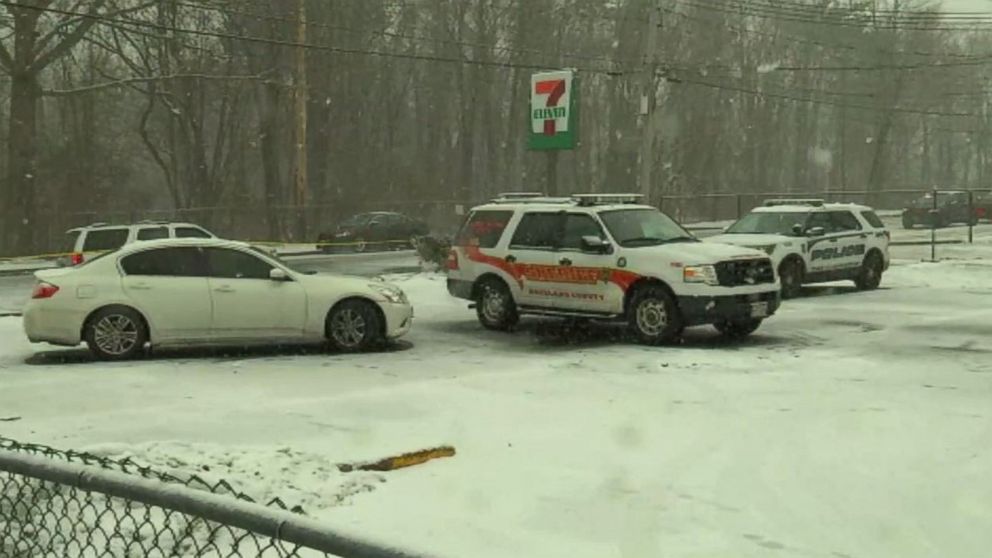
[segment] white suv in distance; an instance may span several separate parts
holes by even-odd
[[[472,209],[449,255],[447,288],[453,296],[474,301],[478,319],[486,329],[511,330],[523,313],[576,318],[624,321],[641,342],[654,345],[679,337],[684,327],[711,324],[728,336],[743,337],[755,331],[779,307],[779,286],[770,260],[764,252],[726,245],[702,243],[665,214],[651,206],[636,204],[637,195],[577,195],[571,198],[549,198],[533,194],[504,195],[493,202]]]
[[[707,238],[707,242],[724,243],[761,249],[772,258],[780,279],[784,299],[798,296],[803,284],[852,279],[860,290],[877,289],[890,262],[889,251],[890,233],[871,207],[853,204],[826,203],[822,200],[795,199],[791,200],[768,200],[763,207],[756,208],[726,229],[723,234]]]
[[[29,341],[74,346],[84,341],[98,358],[112,360],[136,357],[148,343],[152,347],[168,346],[272,344],[326,341],[340,350],[355,351],[373,348],[410,331],[414,312],[403,291],[391,284],[362,278],[297,272],[269,254],[243,243],[212,239],[170,239],[134,243],[76,266],[35,272],[38,282],[22,318]]]
[[[123,246],[134,242],[174,238],[216,238],[214,234],[195,224],[179,222],[155,221],[143,221],[137,224],[125,225],[111,225],[104,223],[97,223],[87,226],[67,230],[67,250],[68,256],[58,262],[63,265],[77,265],[100,253],[115,250]]]

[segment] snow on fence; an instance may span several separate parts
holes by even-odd
[[[413,558],[412,554],[330,530],[327,526],[306,517],[299,508],[291,511],[276,499],[264,507],[222,481],[213,485],[201,480],[182,479],[144,467],[84,453],[70,452],[0,438],[0,556],[12,558],[72,557],[260,557],[273,558],[337,556],[343,558]]]

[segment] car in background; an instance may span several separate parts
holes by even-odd
[[[153,221],[143,221],[135,224],[125,225],[111,225],[104,223],[97,223],[83,227],[74,228],[67,231],[66,252],[67,256],[60,258],[58,263],[62,266],[78,265],[99,254],[118,249],[133,242],[175,238],[198,238],[209,239],[216,238],[214,234],[197,225],[183,222]]]
[[[344,250],[359,253],[371,250],[386,250],[416,246],[417,239],[428,234],[431,230],[424,222],[396,212],[370,212],[355,215],[341,222],[334,232],[323,233],[318,236],[318,244],[321,250],[327,252]]]
[[[768,200],[763,206],[756,208],[726,229],[723,234],[707,238],[706,242],[715,242],[760,249],[771,257],[780,280],[783,298],[797,297],[803,284],[840,280],[853,280],[860,290],[877,289],[890,262],[889,251],[890,233],[871,207],[854,204],[826,203],[822,200],[804,199]]]
[[[955,224],[975,225],[980,218],[988,218],[988,199],[975,192],[973,200],[969,203],[969,191],[938,191],[936,201],[936,210],[934,206],[934,192],[929,192],[909,203],[902,213],[902,224],[904,228],[911,229],[919,225],[930,227],[940,228]]]
[[[78,266],[35,272],[38,282],[23,314],[23,325],[29,341],[71,346],[85,342],[98,359],[119,360],[137,357],[147,346],[233,345],[327,342],[343,352],[375,348],[410,331],[414,311],[402,290],[385,282],[336,275],[299,273],[267,253],[240,242],[212,239],[183,238],[130,243],[119,250],[102,254]]]

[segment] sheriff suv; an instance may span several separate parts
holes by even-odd
[[[537,194],[507,194],[489,203],[472,209],[455,241],[447,262],[449,292],[454,296],[473,301],[480,323],[488,329],[511,330],[523,314],[623,321],[642,343],[657,344],[677,338],[685,327],[710,324],[729,337],[746,337],[779,308],[779,286],[771,261],[765,252],[727,245],[702,243],[660,210],[637,202],[639,195],[578,195],[568,198],[550,198]]]
[[[826,203],[822,200],[797,199],[793,200],[768,200],[763,207],[756,208],[727,228],[723,234],[708,238],[708,242],[723,243],[760,249],[771,257],[780,279],[784,299],[798,296],[803,284],[840,280],[853,280],[859,289],[866,290],[877,288],[890,261],[888,248],[890,235],[884,224],[870,207],[852,204]]]

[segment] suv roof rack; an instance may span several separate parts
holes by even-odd
[[[515,200],[535,198],[547,197],[545,193],[539,192],[506,192],[497,194],[495,199],[502,200]]]
[[[826,202],[822,199],[772,199],[770,200],[766,200],[763,205],[766,207],[780,206],[785,205],[803,205],[815,207],[823,207]]]
[[[170,224],[171,222],[167,220],[162,220],[147,219],[139,221],[138,222],[137,224]]]
[[[645,197],[641,194],[627,193],[598,193],[594,194],[573,194],[572,199],[577,202],[579,206],[589,206],[603,204],[631,204],[638,203]]]

